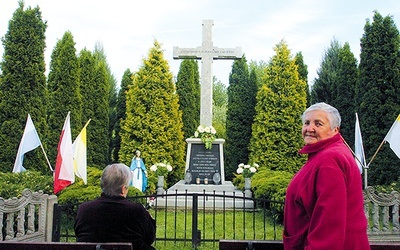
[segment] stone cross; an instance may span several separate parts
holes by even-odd
[[[211,126],[212,124],[212,114],[213,88],[212,69],[213,59],[239,59],[243,57],[240,47],[232,48],[220,48],[213,46],[212,37],[212,32],[213,20],[203,20],[202,43],[202,47],[190,48],[185,48],[173,47],[173,59],[201,59],[202,64],[201,67],[201,89],[200,112],[200,125]]]

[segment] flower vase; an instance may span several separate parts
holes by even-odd
[[[160,195],[164,193],[164,176],[158,176],[157,189],[157,195],[158,193]]]
[[[247,177],[248,178],[244,178],[245,183],[244,184],[245,190],[250,190],[251,188],[251,178]]]
[[[252,197],[251,188],[251,178],[247,178],[249,177],[243,179],[245,180],[244,186],[245,190],[244,191],[246,197]]]

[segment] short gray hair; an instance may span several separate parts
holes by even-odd
[[[129,168],[129,167],[124,164],[120,163],[113,163],[115,164],[108,165],[104,170],[102,174],[101,181],[100,185],[101,183],[102,192],[107,195],[110,196],[119,196],[121,195],[121,191],[123,186],[129,186],[131,179],[131,172]]]
[[[301,118],[302,118],[302,122],[304,123],[304,118],[307,113],[311,111],[321,110],[322,111],[326,112],[328,116],[328,121],[329,119],[331,129],[338,128],[340,128],[341,122],[341,117],[338,110],[334,107],[330,105],[323,102],[319,102],[312,105],[304,111],[304,112]]]

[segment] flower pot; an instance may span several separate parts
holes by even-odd
[[[251,188],[251,178],[244,178],[245,182],[244,184],[245,190],[250,190]]]
[[[157,189],[157,194],[163,194],[164,192],[164,176],[158,176]]]

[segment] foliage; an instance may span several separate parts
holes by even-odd
[[[206,150],[207,149],[211,149],[212,147],[212,143],[215,141],[216,137],[216,131],[214,127],[212,126],[208,126],[200,125],[199,127],[198,125],[196,132],[195,130],[194,137],[196,138],[200,138],[205,145]]]
[[[2,143],[0,150],[0,171],[7,172],[12,171],[19,143],[20,143],[26,122],[28,113],[30,114],[40,138],[44,138],[46,129],[46,105],[47,100],[44,53],[45,47],[45,32],[47,28],[47,23],[43,21],[41,12],[39,7],[24,9],[24,3],[20,0],[19,5],[8,24],[8,31],[2,39],[2,43],[4,47],[3,61],[0,64],[1,69],[0,84],[0,139]],[[42,152],[39,150],[34,150],[25,155],[24,165],[31,170],[34,169],[44,172],[48,167]]]
[[[160,162],[162,163],[156,163],[150,167],[150,170],[154,172],[155,176],[162,176],[166,177],[169,171],[170,173],[173,169],[171,165],[169,163],[165,162]]]
[[[298,67],[299,77],[299,78],[305,82],[306,82],[306,88],[305,88],[307,99],[307,103],[306,105],[307,107],[311,105],[311,99],[310,90],[308,82],[308,68],[306,64],[304,63],[304,59],[302,53],[303,52],[298,52],[295,56],[295,62]]]
[[[37,191],[42,191],[47,194],[52,194],[53,190],[53,176],[50,174],[44,175],[41,171],[33,170],[29,170],[20,173],[4,172],[0,172],[0,197],[7,199],[21,196],[22,192],[25,188],[28,188],[34,192]]]
[[[199,75],[198,64],[196,60],[192,59],[184,59],[181,64],[179,70],[176,83],[177,93],[179,97],[179,107],[182,112],[183,132],[185,138],[190,137],[192,133],[200,122],[200,79]]]
[[[237,174],[242,174],[243,178],[250,178],[256,173],[258,168],[259,168],[259,165],[255,163],[251,164],[252,165],[248,164],[240,163],[238,166],[237,171],[236,169]]]
[[[46,144],[48,147],[47,154],[52,165],[55,163],[57,152],[57,146],[59,142],[61,130],[62,130],[64,122],[69,111],[71,112],[71,124],[72,138],[75,138],[79,133],[83,126],[82,121],[82,100],[81,98],[78,67],[78,59],[76,53],[75,44],[71,32],[66,32],[61,39],[57,43],[51,54],[50,69],[47,86],[49,93],[49,101],[47,119],[49,129],[46,139]]]
[[[257,79],[255,71],[252,71],[250,77],[249,74],[247,62],[245,56],[243,58],[234,62],[232,67],[232,71],[229,78],[228,97],[228,105],[226,125],[227,133],[224,152],[225,162],[225,171],[226,179],[232,179],[236,166],[241,162],[248,161],[249,153],[249,146],[251,135],[251,129],[255,112],[257,85]]]
[[[212,117],[213,122],[213,126],[216,130],[219,138],[226,138],[226,117],[228,98],[227,91],[227,87],[219,80],[214,76],[213,79],[213,108],[212,106],[213,114],[213,119]]]
[[[115,135],[113,138],[114,141],[113,145],[112,158],[115,162],[119,162],[119,158],[118,154],[121,146],[121,138],[120,134],[121,128],[121,121],[125,119],[126,117],[126,92],[131,84],[132,82],[132,73],[128,68],[124,73],[121,82],[120,89],[118,93],[116,108],[116,121],[114,127],[114,131]]]
[[[358,78],[357,61],[350,49],[348,42],[343,47],[337,40],[333,40],[330,47],[326,52],[322,62],[321,67],[318,71],[318,77],[315,81],[312,87],[311,98],[312,103],[321,102],[325,102],[337,108],[341,115],[342,123],[341,121],[340,131],[342,135],[350,145],[354,145],[354,133],[355,111],[355,88]]]
[[[360,69],[360,79],[356,87],[357,98],[358,106],[357,110],[364,143],[365,154],[367,158],[373,156],[380,143],[386,135],[396,118],[400,112],[400,39],[399,32],[392,17],[389,16],[383,17],[375,10],[372,24],[368,19],[364,27],[364,33],[361,39],[361,49],[359,71]],[[386,143],[381,149],[370,166],[368,175],[370,185],[387,185],[397,180],[400,173],[400,160],[393,152]]]
[[[135,149],[139,149],[142,153],[143,158],[148,162],[161,162],[165,160],[176,168],[168,177],[170,183],[174,183],[183,178],[184,172],[185,144],[182,131],[182,115],[179,109],[178,98],[169,67],[167,62],[164,57],[160,44],[155,40],[154,47],[149,50],[148,57],[143,60],[143,64],[137,73],[134,74],[132,86],[128,89],[126,96],[126,119],[121,122],[121,148],[119,154],[120,161],[124,163],[129,163],[133,156]]]
[[[112,73],[107,61],[107,57],[104,50],[103,46],[100,42],[96,42],[95,48],[94,55],[97,61],[97,66],[100,68],[105,67],[106,78],[104,87],[106,88],[101,91],[104,95],[99,98],[104,109],[100,107],[95,108],[99,116],[108,116],[101,123],[100,128],[105,129],[101,126],[106,126],[108,122],[108,126],[107,130],[108,136],[104,135],[106,134],[101,135],[102,143],[108,143],[108,145],[104,145],[104,149],[95,149],[99,154],[104,153],[105,165],[112,162],[111,159],[112,159],[111,155],[113,151],[115,133],[114,132],[115,124],[117,121],[117,89],[116,85],[117,81]],[[100,159],[96,159],[99,163],[100,164],[102,163]],[[96,136],[100,137],[98,134],[102,132],[98,132]],[[106,114],[106,109],[109,111]]]
[[[263,84],[257,95],[256,115],[252,127],[252,134],[250,142],[250,157],[249,162],[256,162],[260,165],[272,170],[286,171],[294,174],[304,163],[304,157],[300,156],[297,152],[303,145],[303,140],[301,136],[301,124],[300,117],[305,108],[306,101],[305,82],[299,78],[297,68],[286,43],[282,41],[275,48],[276,55],[271,60],[267,69]]]
[[[284,201],[286,193],[286,189],[290,182],[293,177],[293,174],[285,171],[273,171],[266,169],[261,169],[252,179],[252,188],[255,198],[262,198],[269,199],[277,201]],[[277,211],[283,216],[283,205],[277,207]]]

